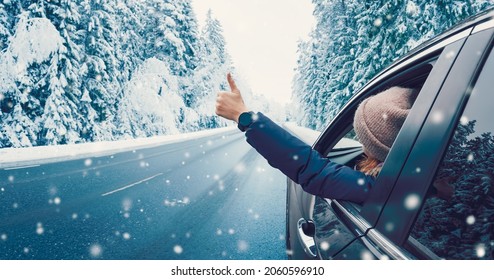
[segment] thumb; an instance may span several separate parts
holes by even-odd
[[[227,76],[227,80],[229,84],[231,91],[232,92],[238,94],[240,94],[240,90],[238,89],[236,84],[232,77],[231,73],[228,73]]]

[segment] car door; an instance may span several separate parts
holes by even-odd
[[[490,155],[494,142],[490,135],[494,132],[491,109],[494,104],[493,86],[494,56],[491,52],[494,33],[491,22],[472,29],[472,34],[465,42],[440,90],[438,95],[402,168],[389,196],[384,204],[375,226],[349,247],[355,251],[366,252],[365,257],[403,259],[413,258],[426,259],[449,258],[493,258],[492,232],[494,215],[494,187],[489,181],[494,178],[494,158],[479,159],[477,150],[482,144],[486,147],[483,151],[485,156]],[[353,253],[347,249],[335,258],[343,258]],[[484,163],[475,165],[474,159]],[[482,131],[475,132],[475,127]]]
[[[368,84],[345,108],[341,114],[331,123],[314,146],[320,152],[326,154],[331,158],[331,148],[334,144],[342,139],[341,132],[350,130],[354,112],[361,100],[386,88],[397,85],[407,87],[420,87],[420,92],[386,160],[373,188],[370,192],[369,197],[363,205],[359,205],[345,201],[315,198],[312,218],[316,228],[315,237],[318,256],[323,259],[398,258],[404,258],[408,255],[398,256],[385,253],[381,247],[391,246],[393,243],[385,244],[386,240],[368,238],[378,223],[380,217],[400,175],[415,141],[418,136],[432,106],[472,29],[465,28],[456,31],[445,38],[400,61]]]

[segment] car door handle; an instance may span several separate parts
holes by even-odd
[[[298,237],[301,244],[304,250],[307,255],[313,258],[317,258],[316,251],[316,245],[314,240],[315,230],[315,226],[313,222],[314,221],[309,220],[309,221],[303,218],[301,218],[300,220],[299,218],[297,229],[298,227]]]

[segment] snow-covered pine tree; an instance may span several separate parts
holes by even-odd
[[[122,86],[125,80],[125,72],[122,68],[122,60],[120,40],[118,37],[119,32],[114,7],[116,3],[114,0],[83,0],[82,4],[82,8],[85,14],[90,16],[83,22],[86,31],[85,38],[85,54],[83,60],[82,89],[85,100],[91,100],[90,103],[95,112],[96,120],[88,120],[88,133],[87,138],[94,141],[105,140],[112,140],[115,127],[115,115],[117,110],[116,106],[122,93]],[[91,107],[86,109],[90,111]]]
[[[194,61],[196,61],[194,48],[196,44],[197,33],[192,35],[191,29],[197,31],[194,14],[190,11],[188,15],[183,12],[186,7],[186,0],[173,1],[169,0],[150,0],[144,8],[146,16],[144,33],[146,38],[145,58],[155,57],[165,62],[169,65],[171,74],[179,76],[185,76],[189,69],[195,69]]]
[[[145,42],[145,37],[142,31],[144,28],[142,13],[144,2],[132,0],[125,0],[120,2],[115,6],[116,20],[118,23],[118,31],[119,29],[118,37],[120,42],[122,66],[121,70],[124,80],[127,81],[130,79],[133,72],[144,60]]]
[[[0,3],[0,52],[7,48],[7,43],[9,39],[13,34],[11,33],[15,30],[15,26],[18,20],[16,16],[20,14],[21,6],[19,1],[4,1]]]
[[[82,39],[80,26],[81,16],[78,3],[68,0],[55,0],[51,1],[44,1],[44,16],[49,19],[58,31],[63,40],[63,44],[58,53],[58,58],[52,58],[51,64],[48,69],[50,80],[48,87],[50,94],[47,98],[39,124],[42,129],[39,141],[39,144],[56,144],[75,143],[81,141],[81,133],[86,116],[80,114],[79,105],[79,101],[82,97],[81,88],[81,78],[79,72],[81,68]],[[33,12],[41,11],[32,6]]]
[[[304,126],[320,129],[332,118],[357,90],[363,86],[372,77],[393,61],[420,43],[447,29],[456,23],[494,4],[493,0],[476,1],[472,0],[431,1],[402,0],[382,1],[350,1],[327,0],[323,1],[314,1],[314,14],[317,20],[317,24],[308,41],[299,45],[299,60],[293,86],[294,100],[299,100],[301,109],[305,110],[303,116],[297,121]]]
[[[193,87],[184,97],[186,104],[197,111],[200,116],[199,128],[214,128],[225,124],[214,113],[214,108],[216,92],[229,89],[226,80],[226,73],[234,71],[231,59],[226,50],[226,44],[222,27],[219,21],[213,17],[211,10],[209,10],[203,27],[201,31],[201,37],[198,55],[200,59],[198,67],[196,68]]]

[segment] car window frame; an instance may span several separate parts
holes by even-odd
[[[402,62],[405,66],[397,64],[394,71],[387,70],[388,75],[381,75],[380,79],[372,81],[370,86],[365,87],[346,106],[330,125],[323,132],[312,147],[323,154],[328,155],[336,144],[353,128],[353,119],[354,113],[357,107],[363,99],[379,92],[388,87],[405,82],[424,66],[434,64],[427,75],[426,84],[431,74],[435,77],[446,77],[453,63],[447,63],[443,66],[436,63],[448,48],[441,47],[440,49],[431,49],[426,55],[418,52],[419,59],[411,58]],[[352,217],[346,217],[350,220],[366,221],[362,224],[368,225],[365,229],[360,226],[355,225],[354,229],[365,232],[374,226],[377,221],[378,215],[374,217],[369,212],[368,202],[366,201],[361,208],[353,203],[353,208],[359,208],[359,215]],[[341,201],[337,204],[333,204],[331,199],[327,199],[328,203],[333,205],[333,207],[346,208],[353,211],[343,211],[346,209],[340,209],[339,213],[355,213],[354,209],[350,209],[351,203]],[[383,208],[387,197],[392,191],[388,190],[385,196],[381,196],[371,201],[375,207],[376,200],[380,202],[379,209]],[[431,107],[432,102],[425,100],[423,104],[419,104],[415,107],[427,110]],[[434,99],[439,89],[435,93],[433,88],[429,94],[430,98]],[[417,116],[419,122],[425,121],[425,117],[421,118],[419,113]],[[383,166],[384,173],[386,171],[386,161]],[[379,176],[375,186],[378,186],[379,178],[383,176]],[[406,144],[410,144],[410,141],[402,141]],[[371,196],[373,191],[377,190],[371,190]],[[326,145],[322,144],[326,141]],[[461,36],[468,36],[464,34]],[[435,80],[441,80],[436,78]]]
[[[447,58],[451,52],[458,53],[472,29],[472,28],[459,33],[448,40],[448,45],[443,42],[438,42],[437,48],[432,48],[417,54],[385,71],[388,75],[379,75],[379,78],[373,80],[348,102],[345,107],[321,134],[312,147],[323,154],[328,155],[336,144],[353,128],[353,118],[355,110],[362,100],[368,97],[394,85],[403,85],[427,66],[431,67],[426,75],[425,82],[419,94],[427,97],[417,101],[415,108],[415,123],[410,124],[416,128],[415,135],[401,137],[417,137],[420,131],[421,124],[426,121],[426,115],[423,110],[427,113],[431,108],[444,80],[453,66],[456,56]],[[344,223],[355,235],[355,240],[369,237],[365,236],[372,231],[378,220],[380,213],[391,193],[392,189],[387,187],[387,191],[371,200],[373,205],[367,201],[361,206],[351,202],[326,199],[328,204]],[[402,256],[407,256],[411,258],[409,253],[403,253],[392,250],[394,246],[387,246],[391,251],[384,250],[391,258]],[[381,236],[378,231],[375,235],[370,235],[367,244],[382,244],[379,240],[371,238]],[[409,151],[413,142],[406,138],[402,143],[401,149]],[[403,158],[402,165],[396,165],[396,162],[386,161],[383,166],[383,171],[386,172],[386,166],[402,166],[405,161]],[[376,187],[370,192],[379,190],[379,176],[376,182]],[[395,142],[392,149],[397,150]],[[393,176],[384,176],[392,180]],[[376,206],[376,200],[382,204]],[[398,175],[394,177],[395,181]],[[391,182],[391,186],[395,185]]]
[[[422,250],[408,241],[410,231],[425,202],[425,197],[445,153],[462,112],[468,100],[468,94],[478,77],[483,65],[490,54],[494,37],[494,29],[489,29],[481,32],[477,32],[466,38],[465,46],[461,50],[437,98],[432,107],[412,149],[406,163],[403,167],[388,200],[384,206],[375,228],[384,236],[399,246],[406,246],[417,255],[422,258],[438,258],[435,254]],[[411,187],[418,196],[420,204],[416,209],[405,211],[404,201]],[[419,152],[427,145],[432,145],[439,142],[435,147],[436,154],[424,160],[425,156]],[[444,119],[449,120],[440,124],[434,123],[434,117],[437,112],[443,112]],[[411,176],[420,162],[427,162],[427,167],[420,169],[420,176]],[[432,129],[436,132],[432,138],[427,136]],[[388,225],[393,224],[393,231]]]

